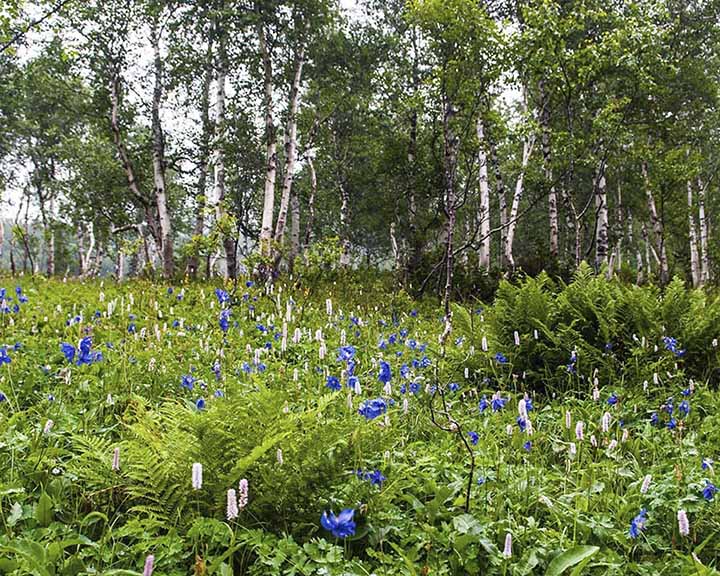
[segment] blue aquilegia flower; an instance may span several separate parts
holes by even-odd
[[[219,325],[222,331],[226,333],[229,328],[230,309],[225,309],[221,311],[219,321]]]
[[[491,402],[492,412],[496,412],[502,409],[506,404],[508,400],[501,397],[500,392],[496,392],[493,396]]]
[[[6,347],[0,347],[0,366],[3,364],[8,364],[12,361],[11,360],[10,356],[8,355]]]
[[[330,388],[332,390],[337,391],[341,390],[341,384],[339,378],[335,376],[328,376],[326,382],[326,387]]]
[[[205,398],[200,397],[202,398],[198,398],[195,403],[197,409],[199,410],[203,410],[205,407],[206,403],[204,399]]]
[[[485,411],[489,406],[490,404],[488,400],[486,395],[483,395],[479,403],[479,409],[481,413],[485,412]]]
[[[688,402],[689,401],[683,400],[680,404],[678,408],[679,412],[686,418],[690,411],[690,406]]]
[[[188,389],[189,390],[193,390],[194,384],[196,380],[192,375],[188,374],[187,375],[183,375],[181,379],[181,386]]]
[[[647,512],[645,508],[642,508],[636,518],[635,516],[631,522],[629,532],[629,536],[634,539],[637,538],[644,529],[647,521]]]
[[[704,498],[709,501],[713,499],[715,494],[717,491],[717,487],[713,483],[706,479],[706,484],[702,492]]]
[[[230,297],[227,291],[217,288],[215,290],[215,294],[218,300],[219,304],[223,305],[224,304],[230,301]]]
[[[618,401],[618,398],[615,392],[613,392],[610,396],[607,401],[608,404],[612,406],[616,405]]]
[[[357,412],[368,420],[371,420],[387,412],[388,407],[386,400],[380,398],[369,400],[365,400]]]
[[[680,349],[678,344],[677,339],[671,337],[665,336],[667,337],[663,337],[663,342],[665,346],[665,349],[670,351],[678,357],[680,357],[684,355],[686,351],[684,349]]]
[[[508,362],[508,360],[506,356],[500,352],[499,352],[495,354],[495,359],[498,363],[503,364],[509,363]]]
[[[478,433],[474,431],[470,431],[469,433],[468,431],[468,436],[472,445],[477,445],[479,441],[479,437]]]
[[[381,486],[386,479],[386,478],[381,472],[381,471],[377,469],[371,472],[369,471],[357,470],[356,474],[359,479],[369,481],[372,485]]]
[[[332,511],[323,513],[321,517],[321,524],[323,528],[331,532],[337,538],[345,538],[355,534],[356,523],[353,520],[355,510],[351,509],[344,509],[336,516]]]
[[[532,442],[528,440],[523,444],[523,448],[527,451],[530,452],[532,448]]]
[[[75,356],[76,350],[74,346],[68,343],[62,342],[60,347],[62,352],[66,358],[67,362],[73,362]]]
[[[390,365],[386,361],[380,360],[380,371],[378,375],[378,380],[386,385],[391,379],[392,375]]]
[[[347,346],[343,346],[339,349],[338,356],[338,360],[347,362],[353,358],[356,352],[355,346],[348,345]]]

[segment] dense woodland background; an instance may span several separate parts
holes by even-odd
[[[594,0],[361,0],[352,9],[333,0],[40,1],[4,0],[0,9],[0,190],[5,218],[0,221],[0,260],[4,268],[52,275],[139,274],[235,277],[241,262],[267,275],[310,263],[347,267],[369,266],[390,269],[413,291],[445,293],[489,283],[503,273],[549,271],[566,277],[582,262],[633,281],[666,283],[675,273],[700,286],[718,277],[718,185],[720,2],[675,0],[604,1]]]

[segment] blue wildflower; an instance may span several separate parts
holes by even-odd
[[[670,418],[669,422],[667,424],[667,428],[673,430],[671,429],[675,429],[677,425],[675,418]]]
[[[337,538],[345,538],[355,534],[356,523],[353,520],[355,510],[351,509],[344,509],[336,516],[332,511],[323,513],[321,517],[321,524],[323,528],[331,532]]]
[[[206,404],[204,398],[200,397],[202,398],[198,398],[195,403],[196,407],[198,410],[202,410],[204,409]]]
[[[3,364],[8,364],[12,361],[11,360],[10,356],[8,355],[6,347],[0,347],[0,366]]]
[[[63,354],[68,362],[72,362],[74,359],[76,351],[75,347],[69,343],[63,342],[60,347]]]
[[[706,485],[702,492],[704,498],[709,501],[713,499],[715,494],[717,491],[717,487],[712,483],[708,480],[706,480]]]
[[[636,517],[635,516],[631,522],[629,532],[629,536],[634,539],[637,538],[644,529],[647,521],[647,511],[643,508]]]
[[[390,365],[386,362],[382,360],[380,362],[380,371],[378,375],[378,380],[386,385],[391,379],[392,375]]]
[[[520,416],[518,416],[516,421],[521,432],[525,432],[525,431],[527,427],[527,423],[525,419]]]
[[[415,382],[411,382],[409,386],[409,389],[411,393],[416,394],[420,391],[420,384]]]
[[[479,403],[479,409],[481,413],[485,411],[489,406],[489,403],[486,395],[483,395]]]
[[[607,401],[608,404],[612,406],[616,405],[618,401],[618,398],[615,392],[613,392],[610,396]]]
[[[196,379],[192,376],[192,375],[188,374],[187,375],[183,375],[181,379],[181,386],[188,389],[189,390],[193,390]]]
[[[371,420],[387,412],[387,403],[382,397],[370,400],[366,400],[359,409],[358,413],[363,416],[368,420]]]
[[[468,431],[468,436],[472,445],[477,445],[479,441],[479,437],[478,433],[474,431],[470,431],[469,433]]]
[[[532,442],[528,440],[523,444],[523,448],[527,451],[530,452],[532,448]]]
[[[703,470],[708,470],[708,469],[712,470],[712,469],[714,462],[712,459],[708,458],[703,458],[701,466]]]
[[[500,352],[499,352],[495,354],[495,359],[498,363],[503,364],[509,363],[508,362],[508,360],[506,356]]]
[[[689,414],[690,410],[690,406],[688,402],[689,401],[683,400],[680,404],[678,408],[680,413],[685,417]]]
[[[332,390],[337,391],[341,390],[341,386],[339,378],[335,376],[328,376],[326,382],[326,387],[330,388]]]
[[[449,385],[449,389],[451,392],[455,392],[459,390],[460,386],[458,383],[454,383],[454,382]]]
[[[221,311],[219,321],[219,325],[222,331],[226,333],[229,328],[229,324],[230,310],[226,309]]]
[[[651,414],[650,421],[652,425],[657,425],[659,422],[659,417],[656,411]]]
[[[343,346],[339,349],[338,356],[338,360],[347,362],[353,358],[356,352],[355,346],[348,345],[347,346]]]
[[[217,288],[215,290],[215,294],[218,300],[219,304],[224,304],[230,301],[230,297],[227,291]]]
[[[491,401],[492,412],[496,412],[502,409],[507,404],[507,399],[501,397],[499,392],[494,394]]]

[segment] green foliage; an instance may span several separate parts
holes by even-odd
[[[717,370],[718,298],[674,282],[662,293],[651,287],[629,287],[582,268],[567,286],[546,276],[501,282],[494,304],[452,307],[453,330],[443,352],[436,347],[443,325],[436,305],[415,302],[402,292],[389,291],[381,277],[346,275],[343,282],[318,277],[314,284],[240,285],[232,296],[227,333],[218,326],[219,307],[212,285],[158,286],[142,281],[122,285],[22,280],[27,301],[18,312],[1,315],[12,360],[0,371],[0,446],[1,574],[139,574],[146,556],[153,553],[159,573],[179,576],[194,568],[200,574],[479,574],[651,574],[662,566],[678,574],[712,573],[720,549],[714,537],[720,529],[713,506],[701,493],[712,474],[700,466],[720,440],[713,375]],[[59,343],[74,343],[88,332],[105,358],[88,366],[66,362]],[[320,514],[354,508],[356,533],[342,542],[321,528]],[[342,341],[353,346],[361,396],[349,389],[337,353]],[[226,517],[227,490],[248,479],[249,500],[236,519]],[[394,400],[384,416],[368,421],[357,413],[364,400],[379,396]],[[531,436],[518,430],[517,407],[526,392],[533,402]],[[478,411],[479,398],[498,392],[508,400],[505,409]],[[630,540],[627,527],[642,507],[649,511],[642,537]],[[472,480],[468,448],[446,419],[450,418],[463,436],[477,433]],[[693,527],[690,538],[678,536],[676,514],[685,508]],[[390,392],[377,381],[379,357],[391,363]],[[203,464],[203,487],[192,489],[192,463]],[[506,533],[513,534],[513,557],[504,559],[501,550]],[[676,428],[668,428],[667,403],[672,395]],[[327,375],[341,377],[341,392],[326,387]],[[374,485],[363,474],[378,470],[386,480]],[[430,420],[430,389],[439,387],[433,404],[437,427]],[[575,438],[574,424],[585,421],[585,440]],[[681,356],[666,348],[665,336],[674,337]],[[645,474],[653,476],[648,493],[639,491]],[[194,378],[192,391],[180,386],[183,374]],[[323,359],[315,335],[321,329],[326,351]],[[600,425],[605,411],[612,415],[607,432]],[[680,412],[681,399],[689,400],[690,413]],[[119,470],[112,467],[114,450],[119,450]],[[288,344],[282,345],[283,323],[287,323]],[[659,426],[649,423],[652,412],[659,413]],[[592,387],[597,386],[601,401],[593,401]],[[406,362],[408,379],[399,373]]]

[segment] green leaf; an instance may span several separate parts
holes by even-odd
[[[45,492],[43,492],[38,502],[35,513],[35,518],[41,526],[48,526],[52,520],[53,516],[53,502],[49,495]]]
[[[453,518],[453,525],[456,531],[462,534],[466,534],[477,535],[482,533],[482,527],[480,523],[476,518],[469,514],[463,514]]]
[[[578,545],[563,552],[554,558],[550,563],[545,576],[560,576],[564,571],[573,566],[594,555],[599,551],[599,547],[595,546],[582,545]]]

